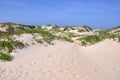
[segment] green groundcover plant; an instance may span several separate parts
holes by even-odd
[[[10,61],[12,58],[13,57],[9,54],[5,54],[7,53],[0,52],[0,60]]]

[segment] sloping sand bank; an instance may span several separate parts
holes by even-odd
[[[43,45],[34,45],[23,49],[17,50],[13,53],[14,57],[13,61],[9,62],[0,62],[0,80],[120,80],[120,44],[111,40],[106,40],[104,41],[99,43],[95,45],[87,47],[82,47],[77,43],[71,43],[59,41],[55,41],[55,45],[50,45],[46,47]]]

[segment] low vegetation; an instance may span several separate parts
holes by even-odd
[[[57,40],[61,40],[70,42],[74,42],[73,41],[71,38],[59,35],[60,36],[56,36],[56,37]]]
[[[13,57],[9,54],[5,54],[7,53],[0,52],[0,60],[10,61],[12,58]]]
[[[80,42],[81,40],[81,45],[83,46],[87,46],[95,44],[102,41],[106,39],[113,39],[114,41],[117,40],[120,42],[120,35],[114,34],[109,33],[108,30],[102,30],[104,31],[99,31],[99,34],[97,35],[93,35],[81,36],[83,37],[78,39]]]
[[[73,40],[71,39],[75,38],[75,39],[80,41],[82,46],[87,46],[95,44],[103,40],[108,39],[118,40],[120,43],[120,26],[118,26],[112,29],[106,30],[101,30],[94,32],[92,28],[88,26],[74,27],[76,26],[67,26],[61,27],[64,29],[62,30],[56,25],[45,25],[48,26],[43,28],[40,26],[36,26],[38,27],[31,25],[25,25],[12,23],[8,22],[10,23],[2,23],[2,26],[0,26],[1,27],[7,27],[6,32],[0,31],[0,49],[3,49],[8,51],[8,53],[11,53],[13,49],[18,48],[23,48],[25,46],[24,43],[21,42],[13,39],[12,36],[15,35],[19,35],[27,33],[31,34],[35,34],[36,32],[39,36],[43,37],[39,39],[39,38],[33,36],[33,38],[37,43],[41,43],[41,45],[44,41],[45,42],[49,44],[54,40],[61,40],[71,42],[73,42]],[[80,35],[76,33],[73,32],[76,31],[79,33],[85,32],[89,34],[85,35],[87,34],[80,34]],[[89,32],[93,33],[92,35],[90,34],[89,33]],[[47,28],[47,27],[51,27],[52,28]],[[114,31],[113,33],[111,32]]]
[[[103,40],[98,36],[96,35],[91,35],[89,36],[85,36],[82,38],[77,39],[81,41],[81,45],[83,46],[92,45],[101,41]]]
[[[0,48],[5,50],[9,52],[7,53],[10,53],[14,50],[12,49],[19,48],[23,48],[25,46],[22,42],[15,40],[17,41],[12,40],[10,41],[0,41]]]

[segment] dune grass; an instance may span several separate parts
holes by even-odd
[[[10,54],[5,54],[7,53],[0,52],[0,60],[10,61],[12,58]]]
[[[12,41],[0,41],[0,48],[5,49],[7,48],[9,54],[10,53],[14,50],[12,49],[19,48],[23,48],[25,46],[22,42],[15,40],[17,41],[10,40]]]
[[[76,37],[79,37],[79,39],[77,40],[81,41],[82,46],[92,45],[106,39],[111,39],[115,40],[117,39],[120,43],[120,36],[119,34],[118,36],[120,30],[117,30],[116,33],[118,33],[118,34],[110,33],[111,30],[115,30],[120,28],[120,26],[118,26],[114,28],[107,30],[101,30],[96,32],[98,33],[97,36],[95,32],[94,32],[95,34],[91,35],[87,34],[89,35],[83,35],[82,37],[79,35],[72,33],[66,31],[68,31],[77,29],[79,33],[80,32],[87,32],[85,31],[90,32],[94,30],[91,27],[87,26],[80,26],[83,28],[74,28],[74,26],[68,26],[62,27],[65,29],[61,30],[60,29],[57,25],[45,25],[48,26],[52,26],[52,28],[48,31],[47,29],[43,29],[41,26],[37,26],[36,28],[36,26],[26,25],[11,23],[9,22],[2,26],[7,26],[7,27],[6,31],[8,32],[4,32],[0,31],[0,49],[1,47],[5,49],[7,48],[9,53],[16,47],[17,47],[21,48],[23,45],[24,44],[18,41],[14,41],[11,37],[14,35],[20,35],[26,33],[32,34],[37,33],[43,38],[39,39],[35,39],[38,43],[47,42],[49,44],[54,40],[61,40],[70,42],[74,42],[73,41],[72,39]],[[60,32],[64,34],[58,35],[54,34],[57,33]],[[2,38],[5,41],[1,41]]]
[[[90,36],[85,36],[82,38],[77,39],[80,40],[82,45],[83,46],[92,45],[101,41],[103,40],[98,36],[96,35],[88,35]]]
[[[74,41],[70,38],[64,36],[58,35],[60,36],[56,36],[54,37],[58,40],[61,40],[71,42],[72,42]]]

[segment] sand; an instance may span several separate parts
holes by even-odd
[[[54,41],[55,45],[51,45],[45,46],[40,44],[32,45],[28,47],[21,49],[17,49],[11,54],[15,57],[14,58],[11,62],[5,62],[1,61],[0,64],[0,80],[120,80],[120,45],[118,42],[110,40],[106,40],[104,41],[99,43],[92,46],[86,47],[79,46],[79,42],[71,43],[60,41]]]
[[[0,31],[6,32],[6,28],[4,27],[0,27]]]

